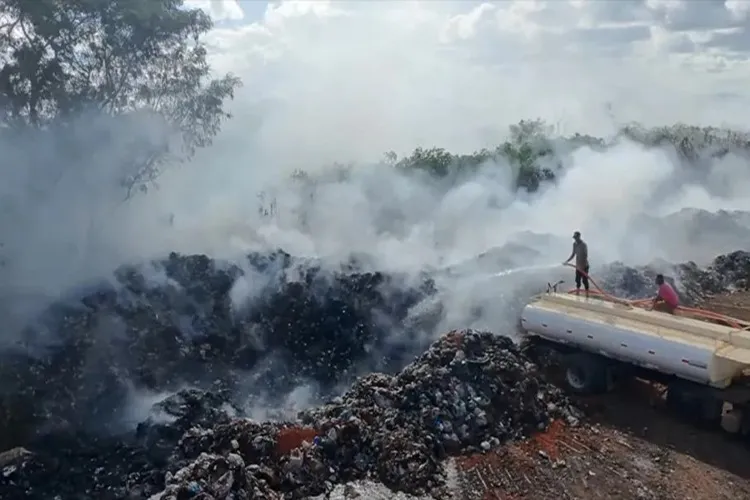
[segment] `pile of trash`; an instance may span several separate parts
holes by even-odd
[[[618,263],[611,264],[604,269],[599,284],[607,291],[623,298],[633,299],[653,297],[656,291],[655,278],[657,274],[665,274],[665,280],[671,283],[680,296],[683,304],[694,305],[712,295],[741,290],[750,290],[750,251],[736,251],[715,258],[709,266],[702,268],[694,262],[687,262],[675,265],[664,263],[634,268]]]
[[[245,262],[230,265],[200,255],[170,255],[166,261],[118,269],[113,280],[82,296],[54,304],[22,334],[23,343],[0,354],[0,450],[27,443],[41,434],[69,432],[71,426],[86,431],[124,421],[133,392],[170,393],[187,386],[248,393],[249,373],[266,394],[270,404],[274,394],[285,394],[306,380],[324,391],[353,382],[358,370],[398,370],[417,352],[393,351],[386,339],[395,334],[416,339],[412,344],[420,352],[429,345],[429,338],[406,320],[412,307],[435,292],[431,280],[425,279],[412,286],[401,276],[359,271],[355,268],[324,269],[318,262],[298,260],[281,251],[267,255],[250,255]],[[100,429],[108,435],[113,429]]]
[[[159,414],[140,426],[135,441],[119,450],[105,448],[83,460],[81,454],[64,457],[65,463],[53,464],[51,456],[25,455],[1,472],[0,491],[3,500],[55,498],[149,498],[165,500],[188,498],[223,499],[262,499],[305,498],[330,492],[336,484],[369,478],[394,490],[439,497],[446,494],[441,459],[448,455],[471,451],[487,451],[509,440],[519,439],[545,428],[554,417],[575,425],[579,416],[559,389],[545,382],[535,367],[510,339],[485,332],[457,331],[444,336],[397,375],[372,374],[359,379],[350,390],[321,407],[301,412],[294,422],[258,422],[244,418],[220,394],[186,390],[157,405]],[[114,484],[110,477],[114,456],[124,461],[117,470],[122,483]]]
[[[289,498],[325,493],[335,483],[368,478],[411,493],[441,492],[441,456],[490,447],[526,435],[555,417],[574,421],[577,417],[561,394],[538,377],[536,369],[507,338],[472,331],[445,336],[427,349],[442,315],[439,306],[414,322],[416,306],[445,299],[428,275],[417,278],[362,271],[356,263],[334,270],[278,252],[268,255],[252,255],[242,264],[221,263],[204,256],[172,255],[161,263],[119,269],[114,282],[71,300],[56,303],[24,333],[24,346],[0,352],[0,429],[0,490],[0,498],[144,499],[163,491],[163,500],[205,493],[204,498]],[[596,277],[609,292],[632,298],[652,296],[657,271],[671,279],[687,304],[712,294],[750,287],[750,253],[740,251],[718,257],[705,270],[692,263],[637,268],[613,265]],[[312,380],[324,395],[342,394],[340,388],[352,386],[348,392],[285,423],[250,421],[247,402],[256,386],[265,388],[264,405],[274,407],[273,393],[282,395]],[[149,414],[121,426],[137,391],[163,395]],[[403,341],[393,349],[392,338]]]

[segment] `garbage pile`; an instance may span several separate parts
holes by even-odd
[[[506,440],[523,436],[555,417],[575,421],[576,415],[562,395],[537,376],[535,368],[507,338],[471,331],[445,336],[407,367],[407,362],[424,349],[440,317],[413,319],[413,311],[424,299],[441,299],[432,281],[361,271],[354,265],[330,272],[315,262],[298,260],[282,252],[251,256],[243,264],[224,264],[202,256],[173,255],[156,265],[121,268],[115,283],[50,307],[44,317],[25,332],[26,345],[0,355],[0,499],[143,499],[163,493],[161,498],[295,498],[327,492],[334,484],[356,479],[371,479],[411,493],[440,493],[443,482],[439,462],[447,454],[489,449]],[[600,281],[610,292],[633,298],[653,295],[655,273],[661,272],[673,279],[686,304],[709,294],[750,287],[750,253],[736,252],[719,257],[705,270],[692,263],[636,269],[611,265]],[[317,409],[305,411],[294,422],[278,423],[247,421],[248,373],[255,385],[282,394],[310,379],[327,392],[338,394],[336,387],[354,382],[349,391]],[[117,427],[135,389],[174,394],[154,406],[150,416],[137,429]],[[412,350],[392,350],[388,340],[396,331],[399,339],[412,338]],[[355,381],[357,373],[380,371]]]
[[[607,266],[603,271],[600,285],[609,292],[621,297],[633,299],[655,296],[655,276],[660,273],[665,275],[666,281],[670,282],[681,297],[682,303],[692,306],[711,295],[740,290],[750,290],[750,252],[736,251],[716,257],[710,265],[704,268],[699,267],[695,262],[688,262],[675,265],[667,264],[646,266],[634,268],[617,263]]]
[[[385,338],[404,326],[411,307],[434,292],[429,279],[410,287],[400,276],[358,271],[355,267],[327,270],[315,262],[297,260],[281,251],[268,255],[250,255],[245,263],[231,264],[214,261],[203,255],[171,255],[165,261],[136,267],[130,266],[116,270],[115,280],[73,300],[53,304],[40,319],[23,333],[24,344],[0,354],[0,450],[24,444],[45,434],[95,429],[109,435],[113,429],[98,429],[123,420],[133,391],[173,392],[187,386],[226,390],[252,392],[247,386],[249,372],[267,394],[284,394],[305,380],[314,382],[323,391],[355,378],[353,367],[369,370],[395,370],[403,366],[416,352],[391,352]],[[412,343],[421,352],[430,341]],[[429,337],[406,330],[402,336]]]
[[[1,471],[0,490],[3,499],[94,498],[148,498],[168,500],[187,498],[224,499],[264,499],[303,498],[330,492],[337,483],[370,478],[393,489],[414,494],[444,495],[445,482],[440,463],[443,457],[461,452],[489,450],[509,440],[518,439],[545,428],[552,418],[562,418],[574,425],[579,417],[560,390],[544,381],[533,365],[510,339],[485,332],[461,331],[445,335],[397,375],[372,374],[358,380],[349,391],[318,408],[301,412],[294,422],[270,423],[246,419],[220,395],[196,390],[183,391],[156,406],[153,417],[142,424],[131,443],[105,447],[64,455],[51,446],[32,455],[24,455]],[[117,485],[113,470],[121,477]]]

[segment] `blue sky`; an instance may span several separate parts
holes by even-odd
[[[240,0],[238,3],[244,12],[246,17],[246,20],[250,22],[255,21],[262,19],[264,13],[268,2],[263,0]]]
[[[236,4],[240,7],[244,14],[244,19],[240,21],[217,20],[217,25],[223,25],[227,24],[229,25],[238,23],[243,24],[254,22],[261,21],[265,12],[267,6],[270,2],[263,0],[236,0]]]

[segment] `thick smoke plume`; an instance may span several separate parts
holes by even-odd
[[[742,208],[748,200],[730,187],[742,181],[747,164],[742,148],[717,153],[707,148],[690,159],[677,147],[637,141],[631,132],[583,146],[556,136],[543,139],[553,146],[537,161],[555,174],[532,190],[518,189],[523,173],[511,155],[483,155],[475,166],[461,171],[453,157],[447,175],[438,175],[411,158],[330,166],[312,164],[308,170],[268,178],[264,184],[249,170],[250,183],[206,190],[201,197],[189,177],[201,163],[166,172],[150,191],[127,198],[121,182],[129,153],[88,135],[117,124],[119,140],[138,133],[142,123],[88,120],[80,122],[77,146],[93,153],[75,163],[60,153],[53,133],[7,145],[19,163],[41,180],[47,169],[64,168],[62,180],[46,185],[46,196],[33,197],[34,182],[17,180],[10,200],[13,211],[25,217],[25,225],[6,224],[4,304],[10,326],[2,337],[5,348],[42,358],[62,345],[74,345],[75,379],[83,383],[72,398],[89,401],[82,414],[57,405],[51,412],[70,421],[86,422],[89,430],[132,427],[154,401],[185,387],[221,387],[231,391],[245,412],[258,417],[281,418],[343,388],[357,376],[375,370],[395,371],[443,332],[466,325],[514,336],[518,311],[531,294],[570,274],[558,264],[570,254],[570,232],[580,229],[588,241],[595,275],[615,260],[634,265],[658,262],[669,275],[672,263],[692,259],[703,263],[716,255],[744,247],[750,239],[750,224],[744,212],[715,212],[722,208]],[[194,348],[182,347],[169,341],[170,328],[184,342],[198,341]],[[157,352],[161,363],[144,370],[140,362]],[[39,416],[42,435],[61,425]],[[75,308],[93,307],[100,311],[92,319]],[[139,324],[144,331],[134,344],[129,340]],[[64,386],[45,396],[58,402]],[[172,251],[210,256],[181,258]],[[65,358],[44,369],[65,365]]]
[[[665,128],[666,140],[653,139],[661,132],[621,126],[616,112],[600,112],[608,95],[595,102],[572,83],[553,97],[539,84],[549,69],[574,73],[567,64],[529,64],[513,79],[535,85],[493,86],[468,62],[461,65],[431,44],[414,46],[417,56],[399,50],[415,36],[397,15],[388,42],[366,54],[327,50],[328,37],[314,54],[298,52],[310,36],[289,34],[290,57],[269,66],[281,83],[265,87],[248,69],[246,92],[237,95],[231,120],[213,146],[200,151],[188,164],[170,166],[146,192],[131,193],[127,187],[140,154],[169,136],[169,128],[148,113],[112,118],[89,112],[61,129],[3,134],[0,146],[5,160],[0,165],[1,240],[0,309],[6,322],[0,340],[2,350],[24,350],[40,357],[67,338],[59,326],[39,327],[40,314],[54,304],[70,307],[90,291],[107,288],[122,301],[129,281],[114,278],[121,266],[137,265],[148,290],[168,285],[179,291],[187,287],[164,269],[170,253],[205,254],[224,266],[233,319],[253,314],[267,297],[302,282],[311,266],[319,270],[311,282],[324,294],[342,269],[386,275],[377,287],[378,300],[407,308],[395,315],[385,307],[374,309],[372,324],[388,333],[388,346],[404,356],[450,328],[476,328],[514,335],[517,309],[530,294],[571,273],[556,266],[569,255],[573,230],[580,230],[589,245],[594,274],[616,260],[628,265],[695,260],[703,264],[719,254],[747,247],[750,241],[750,157],[742,131],[729,133],[685,127]],[[498,93],[529,104],[521,111],[537,116],[554,103],[553,122],[561,103],[577,102],[577,123],[609,124],[597,140],[541,127],[524,136],[505,117]],[[294,379],[303,387],[276,400],[254,390],[255,370],[237,376],[249,387],[251,414],[268,414],[267,407],[315,401],[318,380]],[[93,343],[85,362],[94,380],[124,329],[116,316],[93,326]],[[534,172],[552,172],[533,189],[517,189],[530,167],[518,158],[526,148],[546,150],[531,162]],[[444,145],[454,155],[471,155],[474,148],[498,148],[499,153],[475,155],[470,167],[459,168],[460,159],[444,151],[411,154],[411,150]],[[348,37],[364,26],[361,12],[348,28],[338,19],[325,36]],[[153,400],[169,387],[132,387],[124,397]],[[289,258],[251,265],[246,255],[267,256],[281,248]],[[252,366],[267,374],[281,363],[271,356]],[[412,301],[402,299],[428,282],[432,292]],[[120,419],[132,423],[141,413],[135,403]],[[370,358],[352,371],[384,368]],[[437,156],[446,172],[422,167]],[[28,324],[35,324],[36,338],[26,336]],[[247,343],[264,341],[248,330]],[[180,333],[188,336],[194,326],[187,321]],[[468,88],[475,97],[455,93],[456,88]],[[640,101],[635,108],[647,109],[653,101]],[[384,79],[365,68],[381,68]],[[298,5],[300,17],[310,14]],[[453,75],[443,81],[436,74]]]
[[[693,210],[744,210],[750,208],[749,191],[741,188],[750,178],[745,151],[732,151],[718,158],[702,157],[699,166],[685,162],[671,145],[650,148],[626,138],[615,138],[607,148],[575,147],[561,140],[549,162],[560,165],[556,181],[544,182],[536,192],[515,191],[518,169],[499,157],[484,161],[477,169],[450,182],[382,163],[356,163],[347,167],[324,167],[311,157],[309,170],[295,177],[273,176],[247,158],[233,157],[231,141],[206,151],[192,164],[165,173],[148,193],[125,199],[123,164],[127,164],[127,138],[150,128],[138,117],[123,124],[89,119],[78,123],[74,153],[62,155],[56,133],[24,137],[2,147],[11,161],[2,169],[5,212],[3,234],[3,296],[10,318],[26,314],[26,308],[76,293],[76,287],[107,279],[119,265],[161,258],[171,251],[206,254],[231,261],[251,251],[265,252],[280,248],[297,257],[323,259],[332,269],[355,258],[365,268],[417,276],[424,270],[461,269],[441,276],[439,286],[462,299],[448,301],[450,326],[469,323],[480,328],[498,325],[499,317],[475,323],[476,309],[495,303],[517,284],[542,286],[548,278],[527,275],[495,277],[491,274],[514,267],[555,264],[568,256],[572,230],[580,230],[589,244],[594,267],[616,260],[638,265],[658,259],[673,262],[692,259],[704,262],[718,254],[742,247],[748,240],[748,217],[742,214],[709,216]],[[247,276],[235,285],[232,295],[240,310],[276,278],[268,274]],[[207,172],[212,155],[228,159]]]

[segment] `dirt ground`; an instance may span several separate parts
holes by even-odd
[[[729,294],[719,295],[706,300],[700,307],[719,313],[731,316],[741,320],[750,321],[750,292],[746,291],[742,291]]]
[[[551,500],[576,499],[731,500],[750,499],[750,445],[719,429],[703,429],[667,411],[660,387],[638,380],[607,395],[579,399],[581,406],[587,410],[588,420],[575,428],[555,421],[547,431],[525,442],[512,444],[491,453],[462,457],[455,460],[457,498],[469,500]],[[701,307],[741,319],[750,320],[750,293],[743,292],[708,299]]]
[[[547,431],[525,442],[512,444],[494,452],[458,458],[455,462],[461,498],[481,500],[536,500],[583,499],[736,500],[750,498],[750,447],[719,431],[700,429],[668,413],[657,400],[651,403],[651,386],[636,387],[637,382],[623,391],[598,398],[580,401],[590,410],[592,421],[573,428],[555,421]]]

